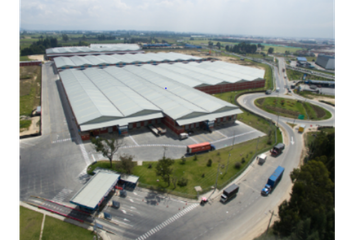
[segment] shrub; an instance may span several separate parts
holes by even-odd
[[[149,163],[148,168],[152,168],[152,164],[150,164]]]
[[[245,163],[245,158],[242,158],[241,162],[242,164]]]
[[[195,154],[193,159],[195,162],[198,158],[196,154]]]
[[[183,155],[181,159],[181,163],[183,166],[186,162],[186,159]]]
[[[236,162],[235,167],[237,169],[239,169],[241,167],[241,163],[240,162]]]
[[[188,179],[187,179],[183,177],[179,179],[177,183],[177,185],[179,185],[181,187],[186,186],[188,183]]]
[[[204,172],[201,177],[204,178],[205,176]]]
[[[212,163],[212,160],[210,158],[207,163],[207,166],[210,167],[211,167]]]
[[[220,152],[216,152],[218,153],[215,155],[220,156]]]

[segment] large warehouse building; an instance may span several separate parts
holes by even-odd
[[[120,55],[116,54],[112,55],[86,56],[60,57],[54,58],[55,65],[58,71],[75,68],[83,69],[93,67],[98,67],[102,68],[108,66],[116,66],[121,67],[127,65],[155,64],[164,63],[187,62],[196,61],[198,62],[210,60],[210,58],[203,58],[182,54],[170,52],[171,53],[162,53],[130,54]]]
[[[264,70],[216,61],[218,62],[196,62],[152,65],[148,64],[140,66],[128,66],[122,67],[110,66],[103,68],[71,69],[63,70],[59,74],[77,124],[80,128],[82,140],[89,139],[90,132],[97,134],[116,131],[123,134],[130,130],[151,124],[162,123],[174,132],[178,134],[190,129],[197,128],[203,125],[211,130],[217,123],[235,121],[238,113],[243,112],[236,106],[205,93],[215,93],[253,88],[264,87]]]
[[[335,58],[334,56],[324,55],[320,55],[322,54],[318,55],[316,62],[316,64],[328,70],[334,70],[335,68]]]
[[[125,54],[129,53],[130,54],[143,53],[139,45],[135,44],[93,44],[88,47],[61,47],[46,49],[46,53],[45,58],[48,60],[52,60],[57,57],[83,56],[94,55],[104,55],[121,54]]]

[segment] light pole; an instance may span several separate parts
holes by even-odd
[[[227,166],[225,174],[227,173],[229,164],[230,153],[229,152],[228,159]]]
[[[216,180],[214,190],[214,192],[217,186],[217,183],[219,172],[220,163],[219,162],[218,166]]]

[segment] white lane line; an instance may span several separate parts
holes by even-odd
[[[93,154],[91,154],[94,161],[95,163],[96,161],[96,160]]]
[[[210,142],[213,143],[214,143],[222,141],[229,139],[231,139],[235,137],[235,138],[241,136],[256,132],[257,131],[252,131],[244,133],[237,135],[233,136],[218,140]]]
[[[198,143],[193,137],[189,137],[190,139],[196,143]]]
[[[136,141],[135,141],[131,135],[129,135],[130,139],[137,145],[135,146],[139,146]]]
[[[229,137],[225,135],[219,131],[214,131],[225,137],[226,138],[227,138]]]
[[[88,156],[87,152],[83,144],[81,144],[83,143],[79,144],[80,149],[84,158],[85,162],[87,166],[91,164],[91,163]]]

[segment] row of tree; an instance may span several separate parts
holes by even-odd
[[[290,201],[285,200],[279,207],[279,216],[280,220],[275,222],[273,228],[275,236],[265,236],[258,239],[275,239],[298,240],[306,239],[313,240],[333,240],[335,235],[334,222],[335,213],[334,208],[334,161],[335,137],[334,133],[330,134],[321,132],[316,135],[315,139],[311,144],[309,148],[310,152],[309,156],[306,160],[304,165],[300,169],[296,169],[290,174],[291,179],[294,184],[292,190]]]
[[[59,47],[61,46],[58,42],[57,38],[51,37],[45,37],[47,38],[43,39],[42,38],[35,42],[33,42],[30,46],[30,47],[22,49],[21,52],[21,56],[24,56],[36,54],[45,54],[45,49],[50,48]]]

